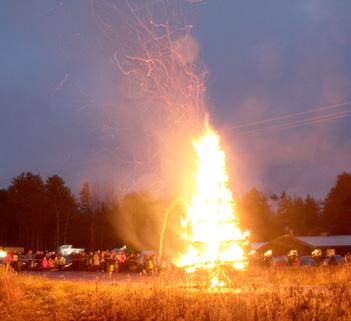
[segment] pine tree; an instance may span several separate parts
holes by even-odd
[[[332,234],[351,234],[351,174],[344,172],[337,177],[337,181],[334,187],[330,191],[327,196],[324,203],[323,219],[324,223],[324,227]]]

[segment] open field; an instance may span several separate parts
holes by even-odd
[[[184,286],[181,276],[165,275],[158,277],[122,276],[114,276],[109,280],[104,274],[100,281],[97,277],[79,281],[68,273],[66,280],[53,279],[39,275],[22,275],[0,272],[0,320],[268,320],[351,320],[351,267],[322,268],[266,270],[251,270],[233,276],[233,286],[222,290],[208,291],[208,289]]]

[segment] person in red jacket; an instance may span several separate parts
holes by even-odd
[[[5,271],[10,271],[10,269],[12,261],[12,254],[11,252],[7,252],[7,253],[4,259],[5,265]]]

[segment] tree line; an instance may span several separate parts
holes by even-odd
[[[29,249],[43,249],[54,250],[64,243],[93,250],[114,248],[126,244],[137,249],[157,249],[165,212],[172,200],[154,196],[148,192],[139,192],[129,193],[120,198],[102,199],[93,194],[88,183],[84,183],[77,198],[60,176],[54,175],[43,181],[40,175],[26,172],[14,178],[8,188],[0,189],[0,246],[20,246]],[[305,198],[284,193],[267,195],[254,188],[245,194],[237,201],[235,210],[242,229],[250,229],[252,241],[270,240],[282,234],[291,233],[298,235],[318,235],[325,233],[332,235],[351,234],[351,174],[345,172],[338,175],[336,182],[323,200],[318,200],[308,194]],[[179,244],[180,220],[183,208],[178,208],[169,218],[165,240],[171,250]]]

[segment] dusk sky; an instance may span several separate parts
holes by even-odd
[[[327,1],[235,1],[229,0],[179,1],[176,6],[182,6],[186,22],[192,25],[192,35],[199,47],[198,63],[208,69],[206,99],[212,123],[222,135],[228,158],[228,166],[234,193],[244,193],[254,186],[264,192],[287,192],[300,195],[311,194],[322,198],[335,182],[337,174],[351,169],[351,4],[349,0]],[[135,176],[151,177],[147,167],[138,168],[140,155],[125,152],[123,148],[134,131],[130,127],[128,134],[120,135],[120,129],[132,123],[116,115],[126,99],[120,97],[122,76],[112,63],[111,50],[96,22],[90,1],[24,1],[6,0],[0,5],[0,187],[7,187],[13,177],[25,171],[41,174],[44,179],[50,175],[59,174],[76,193],[86,179],[98,186],[108,186],[117,191],[141,188]],[[133,116],[133,109],[129,107],[128,112]],[[142,142],[146,137],[136,137]]]

